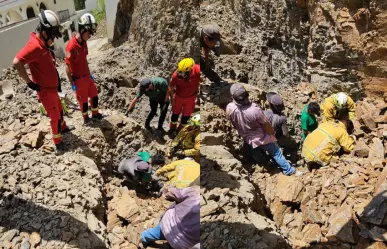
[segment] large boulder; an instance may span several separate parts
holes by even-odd
[[[340,208],[330,217],[328,231],[326,235],[329,241],[335,241],[338,239],[343,242],[352,243],[357,243],[359,238],[359,229],[356,224],[352,218],[352,212],[351,207],[345,205]]]
[[[304,188],[302,182],[297,177],[293,176],[290,176],[280,175],[277,177],[276,192],[277,196],[279,197],[280,201],[284,202],[299,203],[301,202],[303,195]]]

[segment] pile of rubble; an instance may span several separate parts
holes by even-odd
[[[3,81],[9,81],[14,87],[14,93],[4,101],[0,101],[2,109],[0,132],[0,244],[2,248],[131,248],[138,248],[140,232],[157,224],[160,217],[170,204],[168,201],[138,194],[124,186],[121,179],[115,177],[112,172],[123,158],[134,155],[142,149],[153,154],[164,149],[164,145],[155,142],[153,137],[133,119],[113,110],[103,109],[103,113],[109,115],[100,123],[87,127],[83,126],[83,120],[78,110],[69,109],[69,113],[65,116],[67,123],[74,125],[76,129],[70,133],[64,134],[63,139],[68,146],[68,152],[59,157],[53,154],[49,119],[40,114],[36,96],[23,85],[12,69],[4,76]],[[65,92],[70,92],[69,84],[63,86]],[[75,98],[72,94],[68,96],[70,101],[75,102]]]
[[[301,177],[290,177],[282,175],[276,167],[266,168],[257,165],[253,169],[245,157],[241,139],[225,116],[224,107],[231,101],[228,83],[221,86],[203,86],[201,114],[203,121],[201,129],[202,148],[201,175],[202,197],[202,243],[210,248],[229,248],[245,248],[253,237],[258,234],[260,239],[255,241],[257,248],[284,248],[284,241],[294,248],[301,248],[313,245],[317,248],[351,248],[352,244],[369,245],[374,241],[387,241],[384,219],[387,217],[385,205],[386,198],[383,194],[387,186],[385,157],[387,145],[386,132],[386,103],[380,99],[365,99],[357,103],[355,126],[357,142],[353,153],[332,162],[329,167],[316,169],[310,172],[299,160],[299,164],[307,174]],[[292,93],[283,95],[289,125],[295,138],[301,135],[300,118],[302,108],[309,101],[321,102],[326,95],[317,96],[317,92],[309,84],[303,83],[296,87]],[[249,92],[253,101],[265,107],[265,92],[251,85],[244,85]],[[270,238],[275,238],[276,244],[269,240],[263,235],[267,231],[271,232]],[[381,242],[375,242],[372,248],[383,248]],[[271,221],[262,216],[271,217],[276,225],[273,228]],[[220,231],[215,230],[215,224],[220,226]],[[230,227],[235,228],[232,233],[228,234]],[[301,101],[297,101],[291,96],[296,96]]]

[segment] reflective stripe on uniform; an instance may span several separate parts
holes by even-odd
[[[91,108],[92,111],[98,111],[98,108]]]
[[[53,134],[53,138],[55,139],[60,138],[63,136],[60,134]]]
[[[336,152],[338,152],[339,151],[341,147],[338,143],[336,139],[335,139],[327,132],[321,128],[320,127],[318,128],[317,129],[324,133],[327,137],[329,137],[334,144],[335,153]]]

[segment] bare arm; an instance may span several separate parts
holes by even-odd
[[[129,105],[128,110],[129,111],[131,111],[134,107],[137,102],[138,102],[138,98],[136,96],[131,102]]]
[[[16,58],[14,58],[13,63],[14,66],[18,72],[20,76],[20,78],[21,76],[26,83],[32,82],[31,81],[23,64]]]
[[[209,60],[209,52],[210,50],[204,47],[202,49],[204,56],[205,61],[208,62]]]
[[[173,92],[174,86],[172,82],[172,78],[171,81],[169,83],[168,89],[166,95],[165,101],[168,101],[169,98],[172,102],[173,98]]]

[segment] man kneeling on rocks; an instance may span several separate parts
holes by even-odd
[[[297,145],[295,141],[290,137],[287,126],[287,118],[283,112],[285,108],[281,96],[273,92],[269,92],[266,96],[270,107],[270,109],[263,112],[271,124],[273,128],[275,133],[275,137],[277,140],[280,147],[284,149],[284,155],[287,151],[291,156],[291,161],[296,163],[297,159]]]
[[[353,132],[354,126],[351,120],[345,119],[339,121],[337,120],[333,121],[325,122],[318,126],[319,127],[307,136],[304,142],[302,151],[302,155],[306,162],[310,165],[315,163],[322,166],[327,166],[332,158],[338,155],[342,149],[345,152],[351,152],[354,148],[354,139],[350,136]]]
[[[157,170],[155,173],[156,176],[172,171],[168,176],[168,181],[165,186],[171,186],[179,188],[184,188],[188,186],[200,176],[200,165],[191,158],[187,156],[187,158],[173,162]]]
[[[161,155],[157,155],[150,157],[149,153],[143,152],[139,152],[137,156],[127,159],[123,160],[120,164],[118,168],[118,172],[123,175],[135,181],[141,183],[139,184],[152,182],[152,188],[158,191],[164,186],[159,182],[157,177],[151,175],[154,173],[152,166],[159,165],[164,165],[165,161],[164,157]]]
[[[189,156],[196,157],[200,156],[200,114],[196,114],[188,120],[188,125],[183,128],[178,134],[176,138],[170,143],[169,149],[168,156],[173,156],[182,157]],[[176,150],[179,146],[184,150]]]
[[[172,248],[179,249],[189,249],[200,243],[200,186],[192,186],[183,189],[171,188],[167,189],[163,196],[168,200],[174,202],[167,210],[161,218],[159,223],[156,227],[148,229],[141,233],[141,241],[144,248],[158,240],[166,240]]]
[[[268,152],[273,157],[277,164],[281,167],[282,171],[285,175],[291,175],[295,174],[297,176],[302,175],[302,172],[295,170],[284,157],[280,148],[277,143],[277,140],[274,135],[274,131],[270,123],[265,116],[261,108],[259,108],[257,104],[250,102],[248,93],[242,85],[238,84],[233,84],[230,89],[230,91],[233,101],[226,106],[226,114],[234,127],[235,127],[239,134],[248,145],[252,156],[257,161],[261,161],[264,156],[263,153]]]

